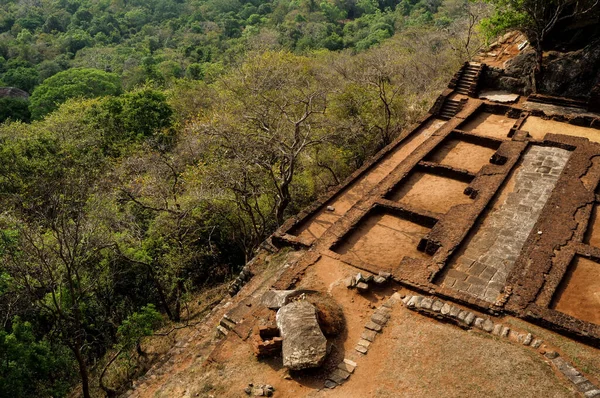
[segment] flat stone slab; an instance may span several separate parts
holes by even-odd
[[[265,292],[261,299],[261,303],[267,307],[267,308],[277,310],[285,305],[287,298],[295,292],[294,290],[271,290],[266,292]]]
[[[320,328],[317,319],[317,313],[315,307],[310,303],[303,300],[290,303],[279,309],[276,316],[276,321],[283,340],[282,347],[283,365],[289,369],[296,370],[318,367],[322,364],[327,354],[327,341]]]
[[[513,94],[509,92],[496,90],[491,90],[487,91],[483,91],[479,96],[479,98],[488,100],[493,102],[502,103],[513,103],[518,100],[520,96],[516,94]]]
[[[270,290],[264,293],[261,299],[261,303],[270,309],[277,310],[285,305],[289,302],[291,298],[299,296],[303,294],[317,293],[313,290],[299,289],[301,290]]]

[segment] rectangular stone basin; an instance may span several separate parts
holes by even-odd
[[[474,134],[499,139],[506,140],[508,139],[508,135],[516,120],[512,119],[505,115],[498,115],[487,112],[481,112],[470,118],[458,127],[460,130]]]
[[[358,223],[357,227],[342,239],[341,243],[332,249],[334,251],[345,256],[349,262],[358,261],[374,265],[389,271],[399,264],[404,257],[423,259],[430,257],[416,249],[420,240],[429,232],[430,228],[383,211],[373,211],[366,216]]]
[[[441,214],[446,214],[451,207],[458,205],[471,203],[473,200],[463,193],[469,184],[466,182],[451,178],[425,172],[416,171],[412,173],[406,178],[398,184],[396,188],[387,196],[388,199],[409,205],[414,208]]]
[[[563,313],[567,314],[585,321],[600,325],[600,264],[592,260],[576,256],[570,266],[555,295],[551,308]]]

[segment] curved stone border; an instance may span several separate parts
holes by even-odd
[[[370,346],[374,341],[376,336],[381,333],[388,320],[390,319],[392,307],[402,300],[400,293],[394,293],[391,297],[384,302],[380,307],[375,310],[370,319],[366,324],[357,345],[354,349],[362,356],[366,355]],[[345,358],[329,376],[325,383],[325,388],[332,389],[344,383],[354,371],[357,366],[356,362],[349,358]]]
[[[555,368],[562,374],[587,398],[600,398],[600,389],[595,385],[573,366],[554,351],[548,351],[546,346],[540,349],[544,340],[536,338],[530,333],[520,333],[500,323],[495,323],[489,318],[483,318],[470,311],[464,310],[456,306],[432,297],[406,295],[402,301],[408,309],[419,312],[431,317],[454,323],[463,328],[468,329],[476,328],[497,336],[505,338],[517,343],[537,349],[539,353],[544,355]]]

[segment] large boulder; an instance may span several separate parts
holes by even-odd
[[[320,328],[317,319],[317,312],[315,306],[304,300],[299,300],[286,305],[278,310],[276,317],[276,322],[283,340],[282,349],[283,361],[283,365],[292,370],[298,370],[319,367],[323,362],[327,353],[327,341]]]

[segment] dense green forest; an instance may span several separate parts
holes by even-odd
[[[205,0],[3,0],[0,7],[0,81],[31,93],[30,99],[3,98],[0,139],[0,397],[61,397],[77,386],[83,396],[111,396],[126,387],[144,353],[139,341],[163,322],[186,323],[186,307],[199,291],[230,279],[283,220],[312,202],[318,195],[337,184],[424,114],[458,67],[480,49],[482,42],[475,26],[488,9],[480,3],[463,0],[341,0],[317,2],[313,0]],[[118,362],[128,370],[115,375],[111,370]]]

